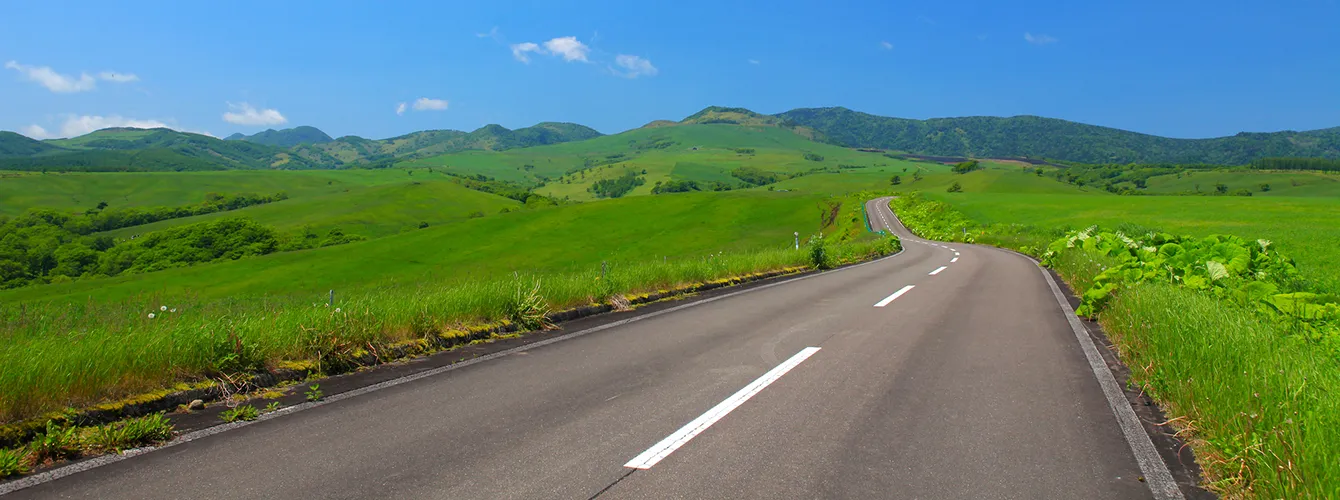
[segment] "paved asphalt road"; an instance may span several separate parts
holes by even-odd
[[[592,498],[1148,498],[1150,490],[1070,326],[1041,271],[1027,258],[991,248],[923,242],[899,226],[885,203],[870,203],[874,227],[889,227],[907,241],[902,255],[729,297],[503,357],[153,452],[16,492],[15,498]]]

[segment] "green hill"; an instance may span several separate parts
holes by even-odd
[[[372,140],[354,136],[345,136],[331,142],[296,146],[292,150],[295,155],[308,161],[327,165],[338,166],[349,164],[363,164],[422,158],[447,153],[471,150],[497,151],[592,139],[603,135],[593,129],[578,124],[547,122],[528,127],[514,130],[491,124],[469,133],[452,130],[436,130],[422,131],[382,140]]]
[[[891,149],[931,155],[987,157],[1035,157],[1090,163],[1209,163],[1239,165],[1259,158],[1277,156],[1322,157],[1340,157],[1340,127],[1304,132],[1242,133],[1229,137],[1206,139],[1173,139],[1056,119],[1032,116],[947,118],[920,120],[885,117],[835,107],[797,109],[774,115],[788,122],[815,129],[828,142],[844,146]]]
[[[318,144],[332,142],[333,138],[317,128],[309,126],[301,126],[293,128],[280,130],[269,129],[249,136],[235,134],[224,140],[241,140],[259,144],[284,148],[288,148],[302,144]]]
[[[697,180],[710,190],[725,184],[733,189],[748,187],[747,183],[732,176],[731,172],[744,166],[767,172],[790,175],[816,170],[901,164],[900,160],[813,141],[782,126],[744,126],[717,122],[704,124],[692,123],[637,129],[587,140],[501,151],[465,151],[419,159],[396,165],[411,168],[432,168],[469,176],[483,176],[535,187],[540,194],[576,200],[594,199],[591,188],[598,181],[620,177],[631,169],[646,182],[627,195],[649,195],[658,182]]]
[[[0,158],[11,157],[19,157],[60,152],[61,148],[33,139],[17,133],[6,131],[0,131]]]
[[[245,217],[286,232],[307,228],[323,234],[334,228],[370,238],[378,238],[418,228],[422,222],[434,227],[484,214],[493,215],[504,209],[518,208],[522,205],[517,201],[462,187],[443,175],[408,181],[402,173],[395,182],[351,187],[328,193],[305,193],[282,201],[248,207],[243,209],[161,221],[102,233],[121,239],[183,225],[232,217]]]
[[[108,128],[73,138],[42,141],[49,148],[30,153],[24,157],[13,156],[0,159],[0,170],[138,171],[163,171],[282,168],[287,169],[302,169],[317,168],[321,165],[291,155],[283,149],[244,141],[227,141],[204,135],[181,132],[167,129]]]

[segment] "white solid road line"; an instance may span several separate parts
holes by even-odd
[[[914,285],[908,285],[894,293],[875,304],[874,303],[874,307],[884,307],[907,292],[914,288]]]
[[[1156,500],[1183,500],[1184,496],[1164,461],[1159,454],[1112,372],[1098,351],[1087,329],[1075,314],[1063,293],[1047,269],[1039,267],[1082,349],[1084,355],[1132,451],[1146,483]]]
[[[947,269],[947,266],[942,266],[930,272],[929,275],[933,276],[938,274],[944,270]]]
[[[955,257],[951,259],[950,263],[954,263],[958,261],[960,259],[957,257]]]
[[[807,347],[766,373],[728,398],[628,462],[623,466],[635,469],[649,469],[759,392],[819,350],[819,347]]]

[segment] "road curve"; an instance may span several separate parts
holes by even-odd
[[[1152,494],[1059,304],[1036,265],[1024,257],[991,248],[921,241],[900,225],[883,199],[868,204],[871,226],[904,237],[906,250],[892,258],[736,295],[543,346],[156,451],[15,492],[14,498],[755,498],[1149,498]]]

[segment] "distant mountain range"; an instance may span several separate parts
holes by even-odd
[[[924,155],[990,157],[1032,157],[1088,163],[1204,163],[1240,165],[1259,158],[1284,156],[1340,158],[1340,127],[1303,132],[1242,133],[1229,137],[1205,139],[1173,139],[1116,129],[1036,116],[947,118],[919,120],[884,117],[834,107],[798,109],[774,115],[789,124],[805,127],[821,134],[824,141],[841,146],[891,149]]]
[[[678,121],[660,120],[649,123],[642,128],[719,124],[784,128],[809,139],[847,147],[875,148],[927,155],[979,157],[1023,157],[1087,163],[1209,163],[1239,165],[1259,158],[1284,156],[1340,158],[1340,127],[1302,132],[1242,133],[1229,137],[1206,139],[1175,139],[1037,116],[948,118],[921,120],[885,117],[839,108],[801,108],[773,115],[760,114],[747,109],[712,106]],[[598,131],[578,124],[547,122],[515,130],[489,124],[474,131],[428,130],[380,140],[349,136],[334,139],[315,127],[303,126],[281,130],[268,130],[252,135],[235,134],[225,139],[164,129],[109,128],[74,138],[39,141],[11,132],[0,132],[0,170],[78,170],[99,171],[140,170],[302,169],[389,165],[395,162],[469,150],[503,150],[585,140],[602,136]]]

